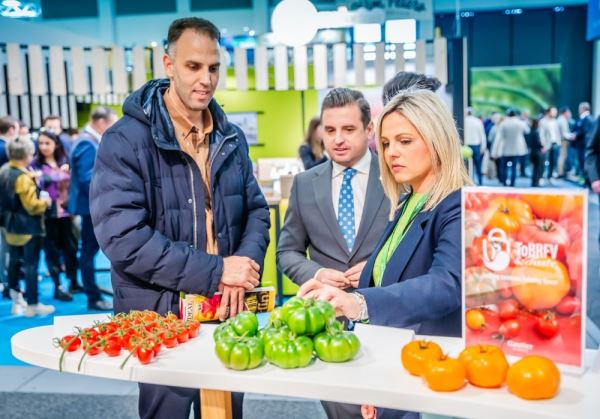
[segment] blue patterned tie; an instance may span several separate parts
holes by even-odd
[[[355,229],[354,199],[351,181],[357,170],[353,168],[345,168],[344,173],[343,181],[340,192],[338,207],[338,223],[342,234],[350,251],[352,250],[356,234]]]

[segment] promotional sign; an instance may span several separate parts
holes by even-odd
[[[508,355],[520,357],[533,354],[547,356],[566,370],[582,371],[585,330],[587,243],[587,191],[543,190],[504,188],[463,188],[463,257],[464,333],[466,345],[491,344],[499,346]]]

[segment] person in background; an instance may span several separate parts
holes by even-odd
[[[50,196],[52,203],[45,216],[46,235],[44,239],[43,246],[46,258],[46,263],[55,286],[54,298],[61,301],[72,301],[72,295],[60,284],[61,260],[61,252],[64,258],[66,275],[70,282],[70,290],[76,291],[81,289],[77,282],[77,238],[75,237],[72,217],[67,208],[68,204],[68,194],[70,175],[68,161],[59,138],[56,134],[50,131],[41,131],[38,137],[38,154],[32,164],[32,169],[37,171],[41,174],[38,184]]]
[[[422,89],[429,90],[435,93],[441,86],[440,80],[435,77],[431,77],[418,73],[402,71],[398,73],[384,85],[382,92],[382,101],[384,106],[397,94],[402,91],[410,88],[417,89]]]
[[[24,138],[31,139],[30,127],[24,122],[24,121],[20,120],[18,121],[19,125],[19,130],[18,137],[23,139]]]
[[[0,167],[7,163],[8,159],[6,147],[8,142],[14,139],[18,138],[19,128],[17,120],[9,116],[0,117]],[[8,265],[8,248],[4,239],[4,229],[0,225],[0,284],[2,288],[2,294],[4,298],[9,298],[9,289],[6,269]]]
[[[321,121],[319,117],[315,117],[311,119],[308,127],[304,142],[299,149],[299,155],[303,163],[305,171],[311,168],[327,161],[328,159],[326,155],[322,137],[322,132]]]
[[[559,115],[557,119],[561,138],[557,172],[559,178],[566,178],[566,173],[570,170],[571,163],[569,159],[569,153],[570,145],[575,138],[575,134],[572,133],[570,129],[571,112],[568,107],[561,107],[559,111]]]
[[[62,129],[60,116],[56,115],[48,115],[43,119],[42,124],[42,129],[48,131],[52,132],[59,136],[65,155],[69,158],[70,156],[73,142],[71,137],[66,133]]]
[[[79,262],[84,290],[88,300],[88,309],[97,310],[112,310],[113,306],[111,302],[102,298],[99,287],[97,286],[95,272],[95,257],[99,250],[99,245],[95,236],[90,212],[89,191],[97,152],[102,136],[106,130],[116,122],[117,116],[113,110],[107,108],[99,107],[92,111],[89,124],[85,127],[78,140],[73,146],[70,160],[71,176],[70,183],[68,213],[81,216],[81,249]]]
[[[576,175],[583,176],[589,175],[589,170],[587,170],[586,146],[589,148],[589,143],[591,139],[591,134],[594,127],[594,119],[590,111],[590,104],[587,102],[581,102],[578,107],[579,118],[576,122],[574,130],[575,136],[573,143],[573,147],[575,148],[580,170]]]
[[[486,176],[491,180],[497,178],[501,184],[505,184],[505,179],[502,178],[503,174],[501,169],[500,159],[494,154],[495,150],[494,146],[497,132],[500,124],[503,120],[503,115],[498,112],[492,112],[487,120],[487,126],[484,122],[484,127],[486,131],[487,139],[487,154],[483,156],[488,159],[486,166]]]
[[[554,170],[557,164],[558,153],[561,140],[561,134],[557,118],[558,112],[556,107],[552,106],[547,109],[543,117],[540,121],[539,126],[540,138],[542,143],[547,150],[547,159],[548,169],[546,175],[548,182],[551,183],[551,180],[554,175]]]
[[[18,138],[19,134],[19,125],[18,120],[9,116],[5,116],[0,118],[0,167],[8,162],[7,145],[11,140]]]
[[[461,336],[461,250],[459,245],[461,238],[461,187],[472,184],[463,163],[459,136],[451,114],[438,96],[428,90],[399,92],[385,107],[378,121],[377,131],[379,163],[383,188],[392,205],[389,224],[363,269],[357,290],[349,293],[313,279],[302,285],[298,295],[331,301],[338,315],[343,315],[354,321],[378,325],[413,329],[417,334],[447,336]],[[403,417],[406,412],[378,409],[378,417]],[[363,416],[375,409],[371,406],[363,406]]]
[[[586,174],[591,186],[592,191],[600,197],[600,115],[595,122],[592,122],[589,139],[586,146],[585,165]]]
[[[53,306],[41,304],[38,300],[38,270],[42,239],[44,232],[43,215],[51,202],[50,198],[46,196],[41,197],[35,182],[35,175],[27,169],[33,158],[35,147],[31,140],[18,138],[9,142],[7,146],[10,161],[0,169],[0,223],[5,229],[5,237],[8,247],[10,258],[8,269],[9,292],[13,303],[11,311],[14,315],[23,313],[27,317],[51,314],[55,310]],[[19,285],[19,274],[22,263],[25,273],[26,291],[24,300]]]
[[[399,92],[408,89],[422,89],[429,90],[435,93],[441,86],[440,80],[435,77],[431,77],[424,74],[412,72],[400,71],[393,78],[386,82],[382,90],[382,102],[384,106]],[[370,150],[377,156],[376,138],[373,132],[369,138],[368,146]]]
[[[472,156],[476,174],[479,185],[482,185],[482,158],[486,151],[487,141],[483,124],[481,120],[475,116],[472,108],[467,108],[467,116],[465,117],[464,136],[464,144],[470,147],[473,152],[473,156]]]
[[[70,128],[66,130],[66,133],[70,139],[73,144],[76,142],[79,137],[79,130],[76,128]]]
[[[528,154],[527,144],[524,135],[530,132],[530,126],[518,116],[518,111],[510,108],[507,112],[507,117],[498,125],[498,129],[496,133],[492,150],[492,155],[500,159],[499,178],[504,186],[515,186],[517,173],[517,165],[523,156]],[[510,166],[510,179],[508,172]]]
[[[546,160],[545,154],[547,150],[544,147],[540,139],[539,130],[539,118],[534,118],[531,123],[531,127],[530,131],[527,135],[527,141],[530,146],[530,158],[532,165],[531,187],[538,187],[543,173],[544,163]]]

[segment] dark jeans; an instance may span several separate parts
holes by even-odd
[[[501,181],[503,180],[502,184],[508,186],[515,186],[516,179],[517,173],[517,163],[520,159],[520,156],[504,156],[500,158],[501,166],[502,177]],[[509,163],[513,163],[511,164],[510,183],[509,180],[508,173],[509,167]]]
[[[5,240],[4,235],[4,229],[0,227],[0,283],[4,284],[5,288],[5,293],[8,293],[7,288],[8,290],[8,278],[7,274],[8,258],[8,246]]]
[[[548,168],[546,176],[549,179],[551,179],[557,162],[559,150],[559,147],[555,144],[553,144],[547,153],[548,164]]]
[[[80,217],[82,221],[81,232],[81,241],[82,241],[80,257],[80,267],[84,291],[88,299],[88,304],[93,304],[101,300],[101,296],[100,291],[96,283],[95,274],[95,257],[99,250],[99,246],[93,230],[92,220],[90,215],[84,215]]]
[[[139,404],[138,402],[139,415],[141,419],[170,419],[183,418],[187,419],[189,416],[190,408],[194,408],[194,418],[200,418],[199,398],[199,390],[187,388],[149,384],[139,383]],[[232,415],[233,419],[242,419],[243,399],[244,393],[238,393],[232,392]]]
[[[482,175],[481,162],[482,164],[481,146],[479,145],[469,145],[473,153],[472,157],[475,171],[475,175],[477,176],[478,184],[482,186]]]
[[[8,277],[9,287],[14,290],[20,291],[19,284],[19,275],[21,266],[24,266],[26,287],[25,296],[27,303],[33,305],[38,303],[38,271],[41,247],[42,243],[42,238],[38,236],[33,236],[30,241],[23,246],[16,246],[8,245],[9,256]]]
[[[520,157],[520,161],[519,163],[520,169],[519,167],[520,172],[521,173],[519,173],[521,177],[527,177],[527,169],[526,171],[529,162],[528,153]]]
[[[573,147],[576,152],[576,158],[578,169],[579,169],[577,175],[586,177],[585,164],[585,141],[577,141],[573,143]]]
[[[531,187],[535,187],[539,186],[539,183],[543,173],[543,169],[545,160],[545,153],[542,153],[541,150],[537,151],[536,150],[532,150],[530,158],[531,158],[532,168],[532,178]]]
[[[60,271],[60,257],[62,252],[64,259],[66,271],[66,275],[72,286],[77,284],[77,250],[78,242],[75,236],[73,223],[71,217],[65,217],[61,218],[45,218],[46,236],[44,240],[44,249],[46,256],[46,262],[51,276],[56,286],[60,285],[59,279]]]

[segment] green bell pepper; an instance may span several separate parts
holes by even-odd
[[[303,335],[314,336],[319,333],[331,322],[335,319],[335,311],[332,305],[328,302],[311,299],[303,299],[299,297],[293,297],[282,306],[281,317],[290,329],[290,330],[298,335]]]
[[[353,332],[343,331],[343,326],[340,322],[335,321],[323,332],[314,337],[314,346],[317,357],[323,361],[328,362],[345,362],[354,358],[360,350],[360,341]]]
[[[262,341],[256,337],[245,337],[239,338],[226,337],[215,341],[215,353],[222,363],[228,368],[239,371],[253,369],[261,365],[264,358],[264,346]]]

